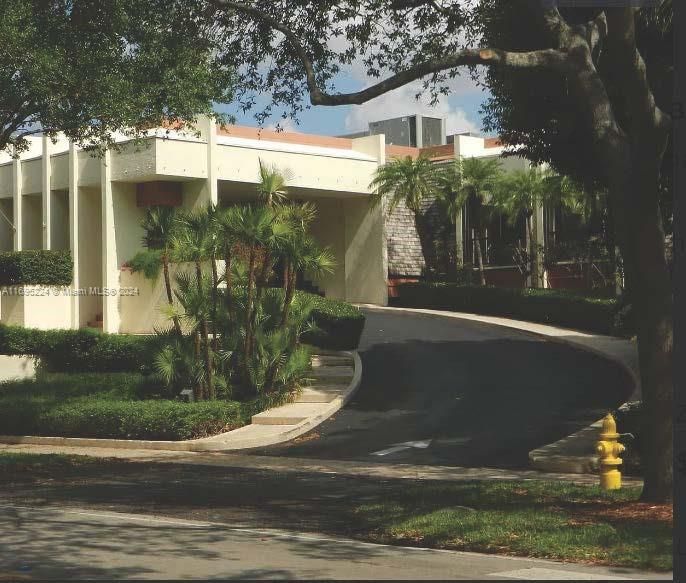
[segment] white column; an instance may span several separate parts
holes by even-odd
[[[216,123],[215,119],[211,117],[207,117],[206,121],[207,161],[207,190],[209,202],[214,205],[218,205],[218,161]]]
[[[14,233],[14,251],[22,251],[22,238],[23,222],[21,182],[21,161],[18,159],[14,159],[12,165],[13,197],[13,211]]]
[[[78,196],[78,152],[74,143],[70,143],[68,163],[69,165],[69,227],[70,249],[74,266],[73,271],[73,280],[72,284],[74,292],[80,288],[79,275],[79,219]],[[77,295],[72,295],[72,320],[71,324],[73,329],[78,329],[80,325],[80,297]]]
[[[51,141],[47,136],[43,136],[42,141],[42,177],[41,181],[42,199],[42,248],[48,250],[51,248],[51,169],[50,152]]]
[[[117,259],[116,238],[114,219],[114,202],[111,175],[111,157],[109,149],[101,158],[101,201],[102,223],[102,285],[106,292],[119,289],[119,268]],[[111,295],[107,292],[103,297],[103,332],[118,333],[120,321],[118,305],[119,299],[118,295]]]

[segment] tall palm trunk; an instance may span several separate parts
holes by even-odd
[[[206,317],[200,318],[200,330],[203,342],[203,354],[206,377],[207,381],[206,385],[207,391],[207,397],[214,400],[215,396],[213,377],[213,372],[209,334],[209,327]],[[202,295],[202,269],[200,261],[195,261],[198,294]]]
[[[256,277],[256,283],[255,304],[256,308],[253,313],[252,327],[254,328],[256,324],[257,308],[260,304],[267,284],[270,270],[272,266],[272,261],[270,252],[266,249],[262,265],[259,272]]]
[[[246,319],[245,324],[246,330],[244,342],[244,354],[246,366],[246,373],[248,372],[247,365],[252,354],[253,336],[253,319],[252,315],[253,311],[253,290],[255,279],[255,273],[256,251],[254,246],[251,246],[249,255],[248,276],[248,282],[246,302]]]
[[[481,243],[482,236],[481,235],[481,228],[475,228],[475,246],[474,246],[479,274],[479,281],[481,286],[486,286],[486,282],[485,273]]]
[[[172,308],[174,304],[172,288],[170,276],[169,263],[169,259],[166,250],[162,255],[163,276],[168,303]],[[173,321],[175,333],[180,337],[183,334],[178,316],[173,316]]]
[[[216,259],[213,254],[211,257],[212,283],[212,295],[211,302],[212,300],[211,321],[212,343],[213,350],[217,350],[218,343],[217,322],[218,292],[218,287],[219,283],[218,272],[216,263]]]
[[[227,245],[224,251],[225,273],[224,279],[225,279],[226,286],[225,305],[229,321],[229,322],[233,322],[233,300],[232,293],[233,295],[232,264],[232,259],[231,246]]]
[[[529,286],[533,288],[537,287],[539,278],[538,267],[538,259],[535,247],[535,242],[532,221],[532,213],[527,211],[525,214],[525,222],[527,231],[528,245],[529,265],[528,269],[529,273]]]
[[[194,350],[195,361],[200,363],[201,355],[201,347],[200,334],[197,330],[193,332]],[[194,392],[195,400],[199,401],[204,399],[204,388],[203,383],[199,382],[195,385]]]
[[[287,269],[288,276],[284,296],[284,303],[283,305],[280,323],[280,327],[284,329],[287,324],[293,299],[295,294],[296,280],[296,272],[289,263]]]

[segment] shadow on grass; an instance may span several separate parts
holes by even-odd
[[[0,485],[5,499],[14,504],[75,506],[224,523],[231,526],[282,529],[405,544],[597,562],[631,567],[667,569],[671,566],[672,524],[653,521],[611,520],[579,511],[585,508],[631,502],[638,497],[638,489],[626,489],[611,495],[601,493],[598,488],[559,483],[494,481],[452,483],[406,480],[391,480],[309,473],[288,473],[243,469],[181,466],[164,464],[111,462],[60,469],[49,481],[28,471],[1,474]],[[333,558],[349,560],[360,552],[343,543],[321,546],[314,541],[296,545],[292,551],[312,559],[323,553]]]

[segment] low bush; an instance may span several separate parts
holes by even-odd
[[[164,337],[138,335],[108,334],[92,329],[68,330],[39,330],[0,324],[0,355],[29,355],[39,358],[42,366],[49,372],[121,372],[132,371],[144,373],[151,373],[155,356],[164,341]],[[359,309],[344,302],[328,299],[298,291],[298,295],[305,295],[314,303],[313,318],[319,330],[303,335],[303,341],[323,349],[342,350],[357,348],[366,318]],[[270,293],[282,293],[281,289],[274,289]]]
[[[44,330],[29,329],[18,326],[0,325],[0,353],[7,355],[30,355],[39,358],[42,366],[47,370],[53,372],[122,372],[127,371],[150,372],[153,356],[160,340],[154,336],[144,336],[105,334],[93,329],[67,330]]]
[[[302,338],[303,341],[321,348],[333,350],[353,350],[357,348],[364,328],[365,316],[358,308],[345,302],[324,298],[320,296],[298,292],[298,294],[306,295],[314,304],[312,315],[318,330],[311,333],[305,333]]]
[[[567,327],[602,334],[627,335],[631,333],[630,308],[623,306],[614,298],[590,297],[578,293],[559,290],[520,289],[472,286],[447,283],[432,283],[403,284],[399,289],[399,297],[393,300],[393,305],[405,307],[440,309],[506,317]]]
[[[73,263],[70,251],[66,250],[28,250],[26,251],[0,253],[0,286],[29,285],[41,285],[62,286],[71,285],[73,276]]]
[[[150,392],[146,385],[150,380],[138,374],[127,373],[87,374],[47,374],[39,379],[0,383],[0,426],[4,434],[19,434],[103,438],[168,440],[179,440],[203,437],[245,425],[256,411],[257,403],[220,400],[188,403],[160,398],[140,398]]]

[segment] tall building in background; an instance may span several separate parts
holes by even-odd
[[[368,130],[345,135],[339,137],[352,138],[382,134],[386,135],[386,144],[422,148],[444,145],[446,144],[446,118],[433,117],[422,115],[409,115],[390,119],[370,122],[368,126]]]

